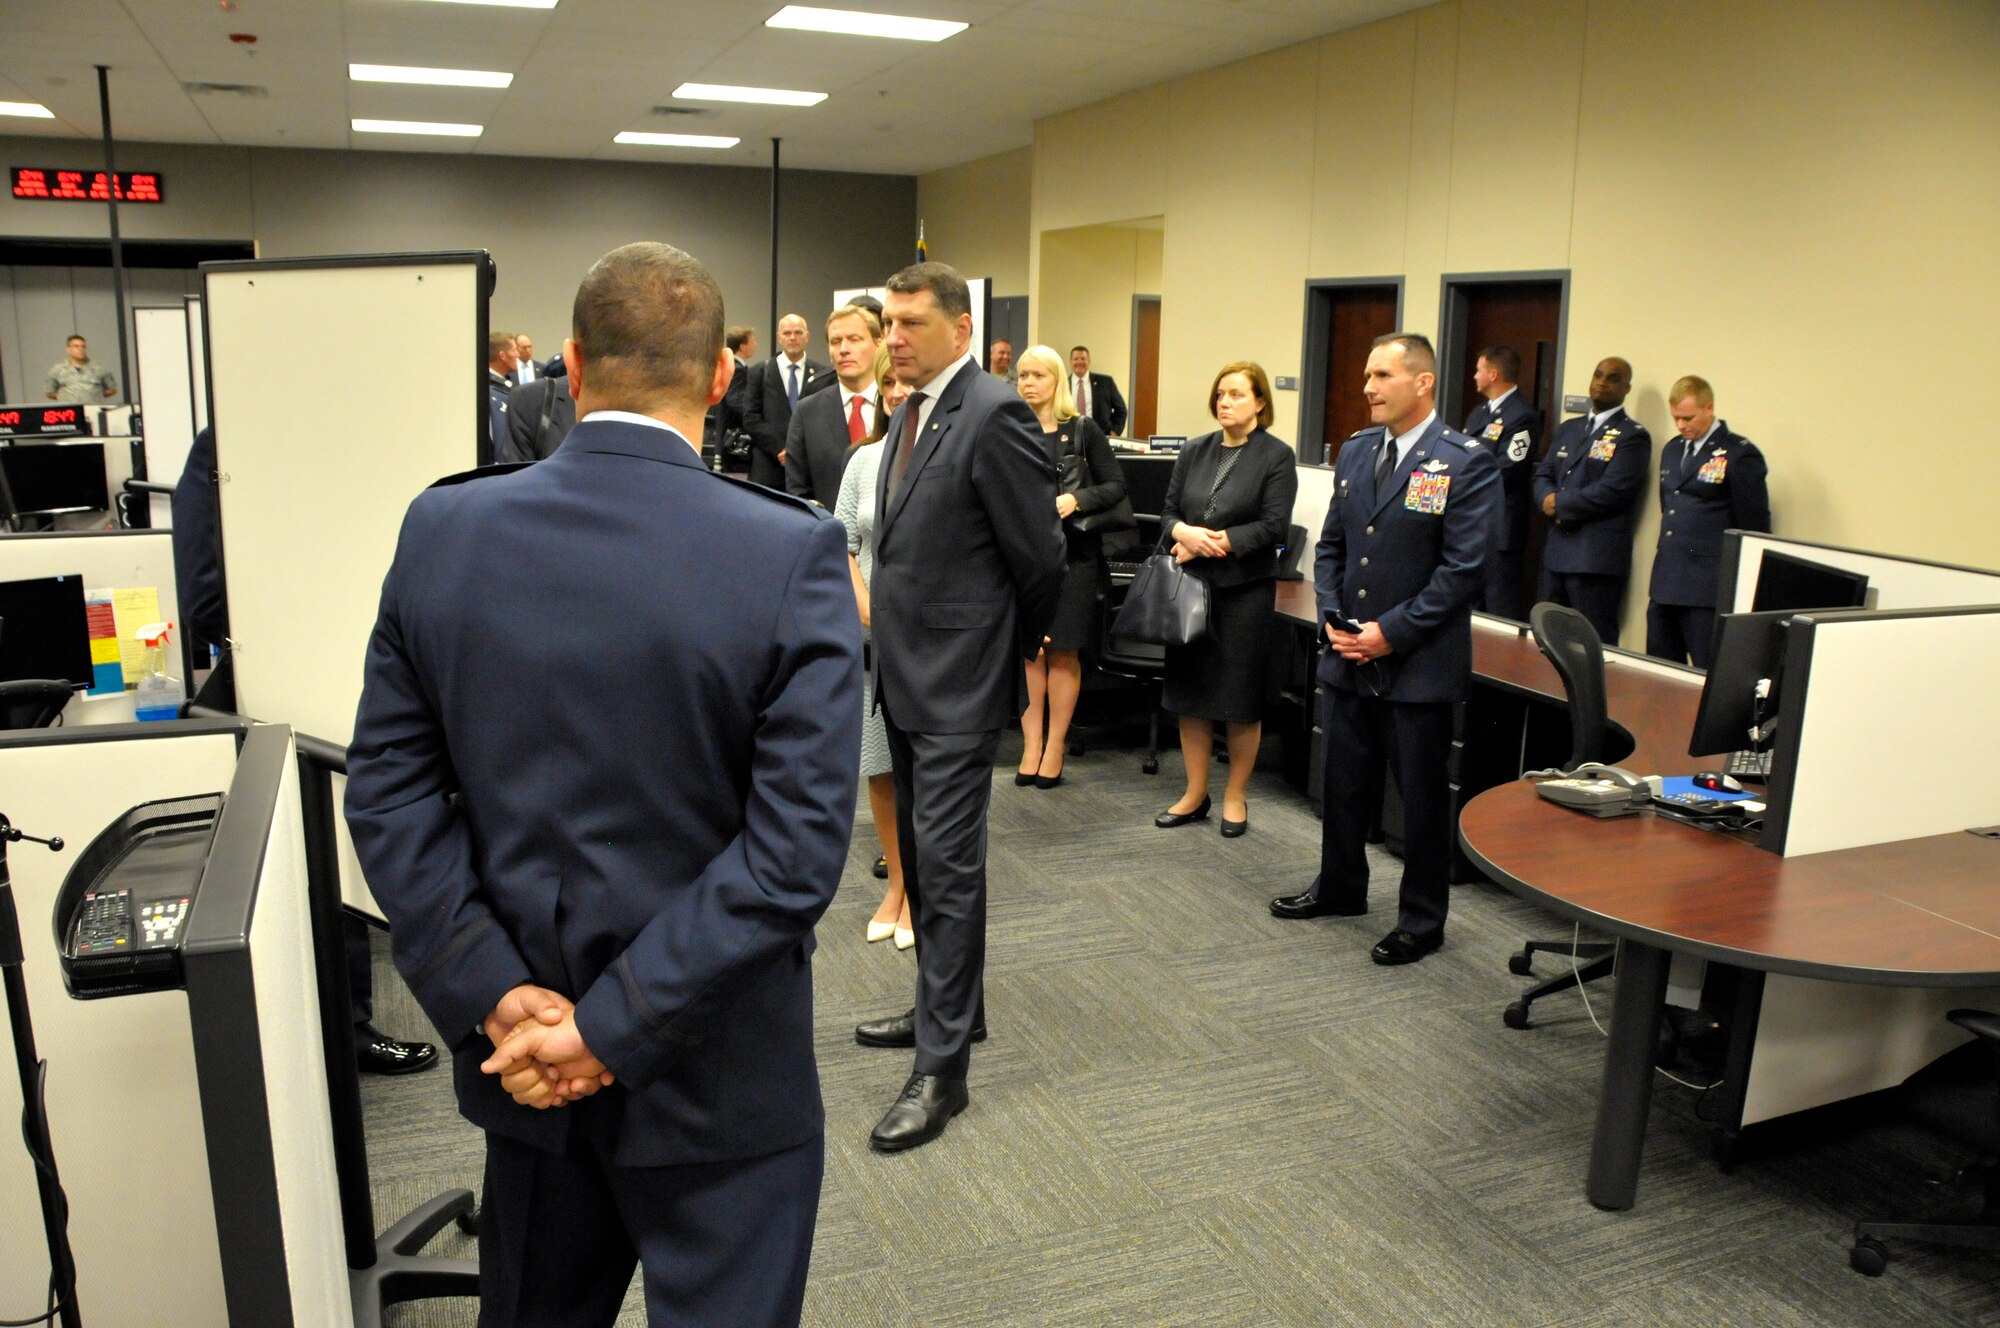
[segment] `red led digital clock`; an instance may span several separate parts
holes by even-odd
[[[115,197],[120,203],[155,204],[163,202],[163,176],[149,172],[117,172],[115,178],[105,171],[10,167],[12,197],[23,200],[105,202]]]

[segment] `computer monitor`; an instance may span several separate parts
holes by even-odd
[[[1792,611],[1861,608],[1867,607],[1868,578],[1863,574],[1848,571],[1777,551],[1767,550],[1761,559],[1752,607],[1755,612],[1786,610]]]
[[[1152,456],[1126,454],[1118,458],[1127,486],[1129,500],[1135,514],[1157,516],[1162,512],[1176,458],[1168,455]]]
[[[1779,686],[1785,648],[1785,624],[1794,614],[1787,610],[1717,615],[1713,651],[1689,744],[1691,757],[1768,748],[1769,736],[1753,740],[1751,730],[1768,724],[1778,716]]]
[[[28,514],[108,510],[110,503],[103,443],[31,443],[0,446],[0,461],[16,513]]]
[[[79,688],[88,687],[93,680],[90,643],[82,576],[68,575],[0,582],[0,681],[31,679],[62,679]]]

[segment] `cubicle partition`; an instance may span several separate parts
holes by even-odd
[[[1748,611],[1752,605],[1764,552],[1774,551],[1868,576],[1871,593],[1869,609],[1894,610],[2000,603],[2000,572],[1742,531],[1725,533],[1717,598],[1725,613]]]
[[[220,475],[220,519],[238,709],[244,714],[283,721],[342,747],[349,741],[381,588],[408,504],[430,483],[487,461],[485,365],[486,306],[495,273],[486,253],[471,251],[203,264],[208,376]],[[369,347],[411,370],[370,379],[366,403],[348,412],[313,403],[325,384],[328,347]],[[341,818],[343,892],[350,904],[376,914],[346,838]]]
[[[81,1321],[132,1328],[230,1324],[304,1328],[350,1324],[309,913],[297,767],[289,729],[215,720],[0,733],[0,810],[25,832],[65,839],[64,853],[22,843],[8,853],[26,952],[24,970],[39,1049],[48,1062],[47,1105],[53,1151],[67,1197]],[[90,840],[137,803],[218,792],[227,795],[186,927],[185,988],[78,1002],[65,992],[51,921],[58,888]],[[0,1150],[0,1236],[0,1308],[19,1314],[46,1302],[48,1263],[31,1165],[10,1129]],[[14,1120],[22,1109],[16,1083],[0,1080],[0,1116]]]
[[[177,629],[181,621],[170,532],[135,530],[91,532],[51,532],[0,536],[0,581],[81,574],[87,594],[153,587],[157,592],[159,619],[176,623],[176,645],[168,657],[169,672],[185,683],[189,676],[184,634]],[[135,718],[131,693],[121,692],[99,697],[81,695],[72,700],[62,716],[65,725],[130,722]],[[6,630],[33,630],[33,624],[8,624]]]
[[[187,305],[135,308],[132,312],[135,332],[136,386],[141,410],[148,481],[172,486],[183,471],[196,428]],[[149,500],[151,527],[163,530],[171,526],[170,498],[153,494]]]

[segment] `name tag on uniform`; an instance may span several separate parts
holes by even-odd
[[[1447,474],[1435,474],[1418,471],[1411,475],[1406,491],[1404,506],[1409,510],[1427,514],[1442,514],[1445,510],[1451,476]]]
[[[1722,454],[1712,457],[1699,468],[1696,478],[1701,482],[1713,484],[1724,482],[1728,458]]]
[[[1609,461],[1615,456],[1616,444],[1613,439],[1607,437],[1598,440],[1591,445],[1587,458],[1592,461]]]
[[[1483,441],[1490,443],[1498,441],[1503,432],[1503,425],[1501,421],[1496,419],[1488,425],[1481,435]]]

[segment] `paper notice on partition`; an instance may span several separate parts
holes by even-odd
[[[124,683],[113,596],[112,592],[91,592],[86,599],[86,612],[92,664],[92,681],[87,694],[94,696],[123,693]]]
[[[123,687],[135,687],[142,676],[145,650],[135,635],[142,627],[161,621],[157,587],[113,589],[112,596]]]

